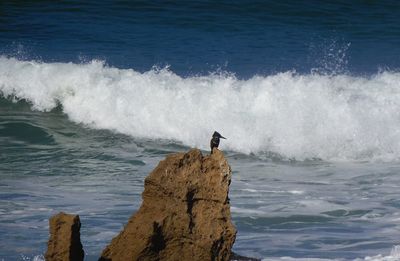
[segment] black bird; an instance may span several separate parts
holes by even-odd
[[[211,155],[213,152],[213,148],[218,148],[220,142],[220,138],[225,139],[227,139],[221,135],[221,134],[216,131],[215,131],[212,136],[212,138],[210,142],[211,151]]]

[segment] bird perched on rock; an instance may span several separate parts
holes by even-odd
[[[221,135],[221,134],[216,131],[215,131],[212,136],[212,138],[210,142],[211,151],[211,155],[213,152],[213,148],[218,148],[220,142],[220,138],[225,139],[227,139]]]

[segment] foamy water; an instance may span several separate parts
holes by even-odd
[[[381,160],[385,161],[398,160],[400,156],[400,73],[384,71],[369,77],[356,77],[345,75],[332,76],[315,74],[300,75],[293,72],[280,73],[268,76],[255,76],[246,80],[241,80],[230,74],[215,74],[182,78],[166,68],[140,73],[131,69],[121,69],[109,67],[99,60],[84,64],[64,63],[45,63],[33,61],[22,61],[12,58],[0,57],[0,92],[2,96],[28,100],[35,110],[48,111],[61,104],[64,111],[72,121],[93,127],[113,130],[136,137],[171,139],[187,145],[206,149],[211,130],[217,130],[229,139],[220,144],[226,149],[246,153],[277,153],[281,158],[302,160],[316,158],[327,160]]]
[[[396,261],[400,260],[400,246],[394,246],[390,253],[391,254],[386,256],[382,255],[372,256],[373,257],[368,256],[364,258],[358,258],[353,260],[356,261]],[[342,261],[345,259],[332,259],[310,258],[299,258],[285,257],[275,258],[271,257],[273,258],[266,258],[262,260],[265,261]],[[39,255],[32,258],[31,258],[23,256],[21,259],[25,261],[44,261],[45,259],[43,255]]]

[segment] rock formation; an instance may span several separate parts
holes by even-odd
[[[231,222],[230,209],[228,194],[231,177],[231,169],[223,155],[219,150],[215,149],[213,154],[209,156],[203,156],[199,150],[193,149],[186,153],[179,153],[170,155],[157,166],[154,170],[145,180],[145,188],[142,196],[143,202],[139,210],[129,220],[125,227],[103,251],[100,260],[104,261],[147,260],[229,260],[231,253],[231,248],[235,240],[236,230]]]
[[[100,260],[104,261],[147,260],[220,260],[255,261],[259,259],[240,256],[230,251],[235,240],[236,230],[231,222],[228,192],[231,179],[231,170],[222,153],[215,148],[212,155],[203,157],[199,150],[194,149],[186,153],[179,153],[167,156],[145,180],[145,189],[143,193],[143,203],[137,213],[132,216],[123,230],[102,253]],[[66,214],[62,212],[50,218],[50,236],[45,257],[47,261],[81,261],[85,257],[80,240],[80,223],[79,216]]]
[[[80,261],[84,259],[84,253],[80,239],[80,229],[81,225],[80,220],[78,215],[71,215],[60,212],[60,213],[50,218],[49,224],[50,228],[50,237],[48,243],[48,248],[44,258],[48,261]]]

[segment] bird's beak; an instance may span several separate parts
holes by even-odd
[[[225,139],[226,139],[226,138],[222,136],[219,138]]]

